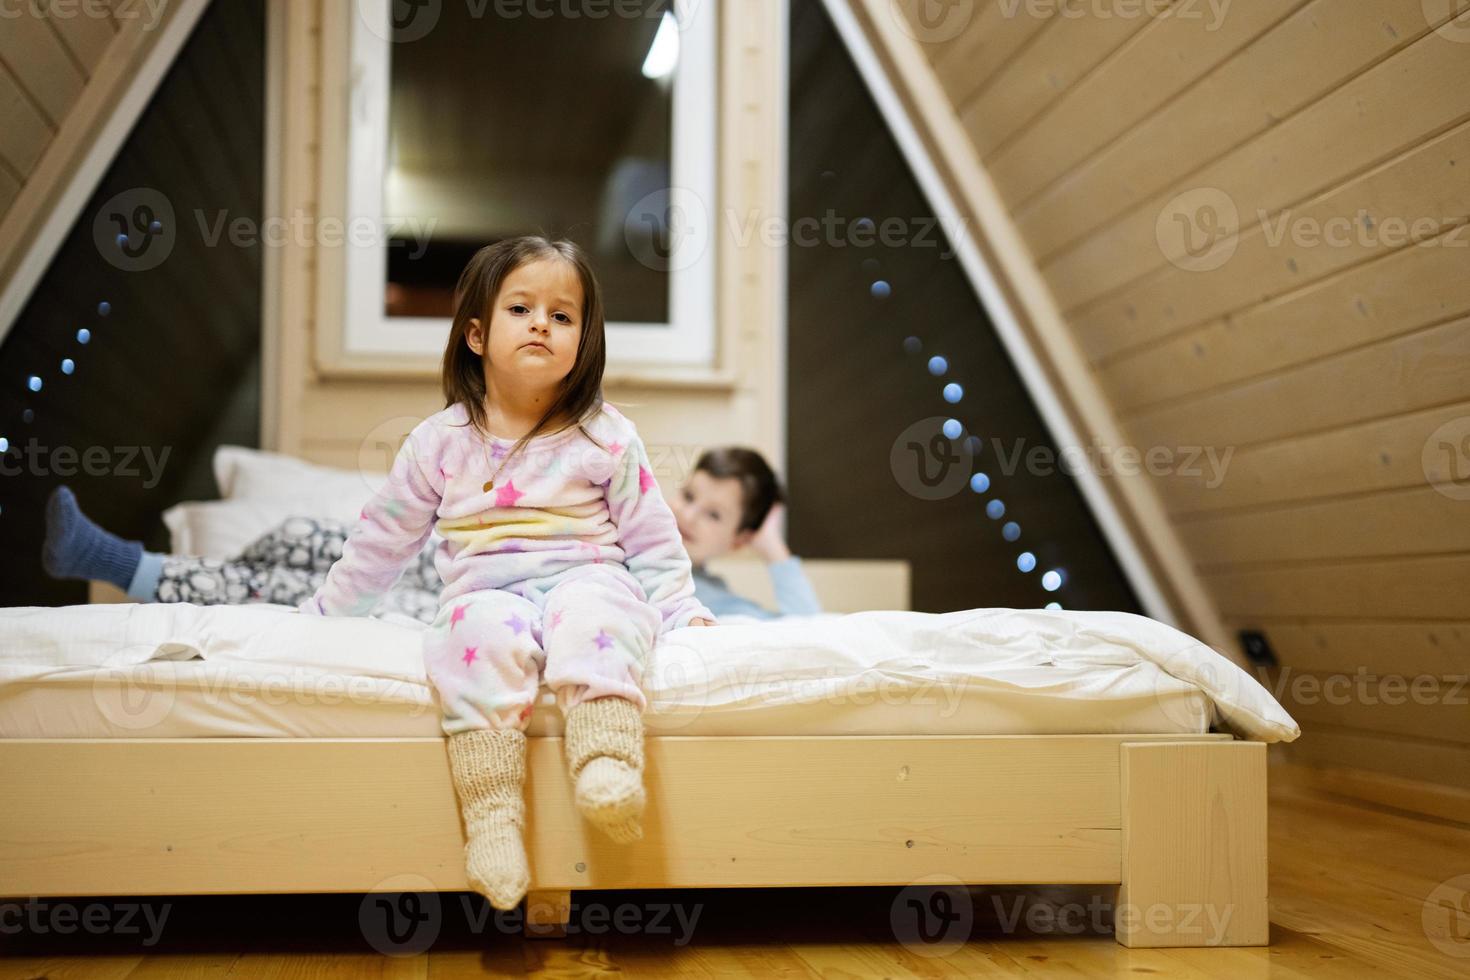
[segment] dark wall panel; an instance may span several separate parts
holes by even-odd
[[[819,0],[792,0],[791,40],[788,441],[792,547],[800,554],[828,558],[903,558],[913,563],[914,608],[933,612],[981,606],[1036,607],[1058,600],[1065,608],[1138,611],[1138,603],[1071,476],[1031,454],[1056,448],[976,296]],[[1063,584],[1053,593],[1042,587],[1043,573],[1060,570]],[[963,427],[957,439],[944,436],[941,425],[951,417]],[[1017,559],[1025,552],[1035,557],[1035,569],[1022,572]],[[983,493],[970,488],[978,472],[990,483]],[[957,402],[944,397],[949,383],[963,389]],[[1014,520],[1020,536],[1008,542],[1003,528]],[[1006,508],[1001,517],[987,515],[995,500]],[[929,369],[936,355],[945,361],[941,374]]]
[[[39,567],[45,498],[58,483],[72,485],[85,509],[107,527],[162,550],[168,542],[158,514],[178,500],[214,497],[208,462],[219,443],[259,444],[261,238],[264,118],[264,3],[260,0],[213,0],[0,348],[0,437],[7,441],[0,484],[0,537],[9,559],[0,567],[0,605],[85,602],[85,585],[50,581]],[[214,235],[222,220],[249,232]]]

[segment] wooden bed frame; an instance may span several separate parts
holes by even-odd
[[[622,847],[603,840],[575,811],[559,738],[532,738],[529,758],[527,843],[534,878],[526,916],[528,931],[553,932],[569,918],[571,892],[603,889],[780,886],[910,885],[935,875],[966,884],[1119,883],[1116,939],[1128,946],[1262,945],[1267,943],[1266,746],[1218,736],[1143,736],[649,737],[647,750],[650,803],[642,842]],[[325,739],[216,738],[212,739],[16,739],[0,741],[0,896],[52,896],[468,890],[461,857],[464,842],[443,738]]]
[[[1116,936],[1128,946],[1264,945],[1268,939],[1266,859],[1266,746],[1218,736],[884,736],[648,737],[646,778],[651,802],[641,843],[615,846],[579,819],[557,737],[530,739],[527,844],[534,878],[524,917],[530,934],[553,935],[569,920],[571,892],[634,888],[909,885],[933,877],[964,884],[1120,884]],[[469,890],[462,861],[464,841],[443,738],[273,739],[0,739],[0,896],[152,895]],[[906,562],[806,561],[807,573],[828,609],[909,608],[909,574]],[[769,578],[758,564],[729,560],[716,569],[738,590],[769,602]],[[120,592],[93,583],[92,601],[127,601]]]

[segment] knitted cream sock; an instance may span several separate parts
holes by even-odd
[[[628,843],[642,838],[641,818],[647,801],[642,780],[644,762],[642,718],[637,706],[625,698],[608,696],[581,703],[567,712],[564,741],[569,771],[575,782],[575,802],[581,813],[615,842]]]
[[[515,909],[531,883],[523,840],[525,809],[522,787],[525,779],[526,735],[518,730],[472,730],[451,735],[448,740],[452,775],[468,838],[465,850],[466,872],[471,885],[499,910]]]

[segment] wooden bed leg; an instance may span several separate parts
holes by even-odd
[[[1116,941],[1128,947],[1253,946],[1268,945],[1266,747],[1263,743],[1237,742],[1194,744],[1138,742],[1121,744],[1122,869],[1115,923]]]
[[[526,938],[563,938],[566,933],[566,926],[570,919],[571,907],[569,890],[551,890],[533,891],[527,893],[524,903],[525,914],[523,931]]]

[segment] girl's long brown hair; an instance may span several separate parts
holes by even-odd
[[[580,427],[602,408],[602,385],[606,356],[605,319],[599,285],[583,250],[571,240],[549,240],[538,235],[506,239],[478,250],[462,273],[455,291],[455,312],[442,366],[442,386],[447,407],[463,403],[474,429],[488,436],[485,406],[486,391],[483,361],[468,345],[466,335],[471,320],[479,318],[485,337],[485,359],[489,356],[488,334],[497,296],[506,277],[522,264],[545,258],[558,258],[571,264],[578,272],[583,294],[582,322],[577,357],[571,370],[563,380],[555,398],[536,425],[516,442],[507,460],[556,420],[566,419]]]

